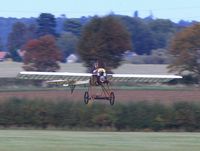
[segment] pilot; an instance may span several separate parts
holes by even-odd
[[[99,68],[98,63],[95,63],[94,65],[93,74],[97,74],[98,68]]]
[[[106,70],[103,68],[98,68],[97,71],[97,76],[99,81],[103,83],[104,82],[106,81]]]
[[[97,77],[96,85],[100,85],[98,84],[103,83],[107,81],[106,78],[106,70],[104,68],[100,67],[99,66],[98,62],[94,64],[93,75]]]

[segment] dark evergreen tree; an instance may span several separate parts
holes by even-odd
[[[79,36],[80,36],[82,24],[81,24],[80,20],[76,19],[67,19],[64,23],[64,28],[63,26],[64,31],[73,33],[74,35]]]
[[[67,58],[70,54],[78,52],[77,51],[77,46],[78,40],[77,36],[76,36],[70,32],[65,32],[67,33],[62,33],[60,37],[58,38],[57,43],[57,44],[61,51],[63,55],[62,54],[63,60],[63,62],[66,58],[66,56]]]
[[[155,47],[155,42],[153,38],[152,32],[151,31],[148,27],[148,26],[142,19],[134,17],[134,18],[126,16],[121,16],[120,18],[122,21],[126,26],[131,36],[132,44],[133,45],[133,49],[137,54],[141,55],[146,54],[150,54],[152,49],[156,48]]]
[[[50,35],[54,35],[55,37],[56,33],[55,29],[56,27],[56,21],[54,15],[47,13],[41,13],[38,19],[37,18],[38,28],[38,36],[42,36],[50,34]]]
[[[34,24],[30,24],[27,28],[27,33],[26,34],[27,40],[29,40],[37,38],[37,26]]]
[[[4,48],[3,41],[2,43],[2,38],[0,36],[0,51],[5,51]]]
[[[157,20],[153,20],[148,24],[153,34],[153,37],[155,41],[155,47],[158,48],[166,48],[168,44],[169,41],[174,34],[177,30],[177,26],[171,21],[167,19],[155,19]]]
[[[20,22],[18,22],[14,24],[11,32],[8,37],[8,51],[10,52],[11,58],[15,61],[21,61],[21,59],[18,54],[17,51],[26,43],[27,39],[27,29],[25,24]]]

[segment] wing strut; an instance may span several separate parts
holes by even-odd
[[[69,85],[71,91],[71,95],[73,93],[76,86],[77,85]]]

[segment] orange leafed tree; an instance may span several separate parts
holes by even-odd
[[[47,35],[43,36],[38,39],[30,40],[24,47],[25,52],[24,59],[24,64],[23,68],[27,71],[53,71],[53,72],[58,70],[60,68],[58,64],[58,61],[60,61],[60,52],[56,45],[56,42],[54,37],[50,35]]]
[[[196,24],[192,26],[191,26],[176,34],[174,38],[171,43],[170,47],[170,51],[174,58],[173,63],[168,67],[172,70],[170,71],[178,71],[181,73],[185,71],[188,71],[200,79],[200,24]]]

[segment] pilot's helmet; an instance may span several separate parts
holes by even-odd
[[[103,68],[99,68],[97,71],[97,75],[100,76],[106,76],[106,70]]]
[[[99,68],[98,71],[98,72],[102,72],[105,73],[107,71],[103,68]]]

